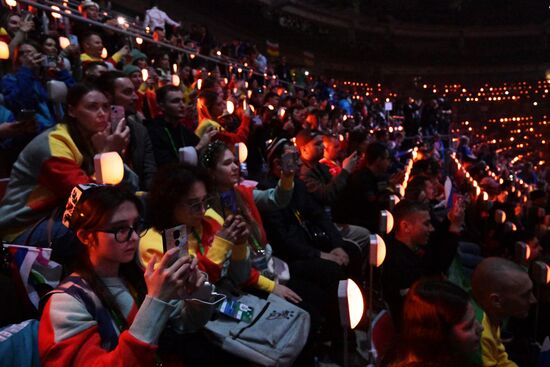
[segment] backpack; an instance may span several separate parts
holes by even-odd
[[[254,309],[254,313],[251,322],[238,321],[221,314],[219,318],[206,324],[205,328],[210,338],[224,350],[247,360],[263,366],[290,366],[300,353],[307,340],[310,327],[310,317],[308,313],[300,308],[288,302],[282,298],[272,294],[265,300],[246,293],[237,300]]]

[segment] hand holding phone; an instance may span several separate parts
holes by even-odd
[[[286,176],[294,174],[298,168],[298,156],[297,152],[293,151],[288,151],[283,154],[281,158],[281,168],[284,176],[285,175]]]
[[[125,118],[125,112],[124,107],[117,105],[111,105],[111,112],[110,116],[111,126],[111,131],[114,132],[122,119]]]
[[[187,245],[188,239],[186,225],[182,224],[172,228],[167,229],[163,231],[163,249],[165,253],[174,248],[179,248],[179,257],[188,255],[188,249]]]

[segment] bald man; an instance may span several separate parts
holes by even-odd
[[[501,258],[491,257],[483,260],[476,268],[472,276],[472,289],[475,300],[484,311],[482,323],[483,329],[481,341],[481,358],[483,366],[510,367],[517,366],[514,362],[510,361],[500,338],[500,326],[507,317],[526,318],[531,307],[536,301],[532,291],[534,286],[527,273],[518,265],[508,260]]]

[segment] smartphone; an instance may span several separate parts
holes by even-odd
[[[111,121],[111,126],[113,132],[116,128],[120,122],[125,116],[125,112],[124,107],[117,105],[111,105],[111,113],[110,117]]]
[[[297,152],[287,152],[282,155],[281,160],[281,167],[283,171],[283,172],[287,173],[291,171],[296,171],[298,167],[298,156]]]
[[[36,113],[34,109],[21,109],[18,115],[18,120],[21,121],[31,121],[35,120],[35,113]]]
[[[179,257],[188,255],[188,251],[187,234],[186,226],[187,225],[183,224],[178,226],[164,230],[162,234],[163,240],[163,249],[165,253],[173,248],[179,248]]]
[[[254,313],[254,308],[251,307],[237,300],[233,299],[226,299],[220,304],[218,308],[219,312],[231,318],[239,320],[248,323],[252,321]]]
[[[220,198],[222,207],[224,210],[228,210],[233,214],[237,214],[238,212],[238,208],[236,194],[234,190],[230,190],[228,191],[220,194]]]

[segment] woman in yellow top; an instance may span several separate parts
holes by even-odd
[[[243,200],[252,205],[258,213],[255,201],[262,207],[278,208],[286,205],[292,195],[293,175],[282,179],[276,189],[262,191],[243,188],[236,188],[245,193],[246,199],[242,199],[240,191],[238,200],[243,210],[239,213],[219,214],[219,195],[218,191],[207,193],[205,181],[194,173],[180,165],[169,165],[159,171],[153,182],[149,198],[149,215],[153,230],[149,231],[140,243],[140,258],[143,265],[147,264],[153,255],[161,253],[163,240],[161,233],[166,230],[184,224],[180,231],[186,231],[180,238],[187,238],[188,250],[190,254],[198,258],[199,268],[208,274],[210,281],[214,283],[223,278],[227,278],[240,287],[248,286],[278,295],[294,302],[300,302],[301,298],[288,288],[263,275],[251,264],[251,253],[256,252],[259,245],[262,254],[265,246],[265,238],[258,236],[264,231],[250,215]],[[213,167],[208,174],[215,180],[232,188],[238,178],[238,170],[231,152],[221,143],[217,141],[206,149],[216,156],[223,152],[231,154],[230,163],[224,166],[223,162]],[[237,171],[229,175],[226,168]]]

